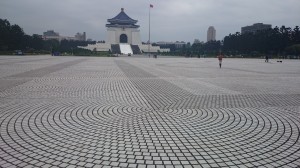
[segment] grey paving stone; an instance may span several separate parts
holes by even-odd
[[[293,167],[300,164],[300,68],[298,60],[287,60],[280,64],[266,64],[258,59],[225,59],[224,68],[218,69],[216,59],[160,58],[155,60],[144,58],[105,58],[32,56],[17,57],[1,56],[0,63],[0,167],[24,167],[28,166],[49,167],[55,166],[60,167],[164,167],[270,167],[276,166]]]

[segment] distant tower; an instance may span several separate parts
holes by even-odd
[[[214,27],[212,26],[211,25],[208,29],[207,34],[207,42],[211,41],[215,41],[216,39],[216,31]]]
[[[83,41],[86,41],[86,32],[83,32]]]

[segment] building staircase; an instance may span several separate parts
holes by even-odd
[[[112,44],[111,46],[111,50],[112,54],[121,54],[121,52],[119,44]]]
[[[141,54],[141,53],[140,49],[138,45],[131,45],[131,47],[134,55],[135,54]]]
[[[111,50],[112,54],[127,54],[125,55],[130,54],[141,54],[141,51],[138,45],[122,44],[112,44],[111,46]]]
[[[119,44],[121,52],[121,54],[133,54],[133,52],[130,44],[122,43],[120,44]]]

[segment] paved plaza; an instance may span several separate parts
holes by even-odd
[[[300,60],[284,60],[282,64],[272,60],[266,64],[263,59],[224,59],[222,70],[218,66],[218,60],[210,58],[168,58],[124,57],[107,58],[87,57],[16,56],[0,56],[0,167],[128,167],[147,168],[196,167],[299,167],[300,163]]]

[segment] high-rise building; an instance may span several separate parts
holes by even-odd
[[[215,41],[216,39],[216,31],[214,27],[212,26],[211,25],[208,29],[207,34],[207,42],[211,41]]]
[[[241,28],[241,32],[242,34],[249,33],[254,33],[261,30],[270,29],[272,28],[272,25],[270,24],[256,23],[251,26],[246,26]]]

